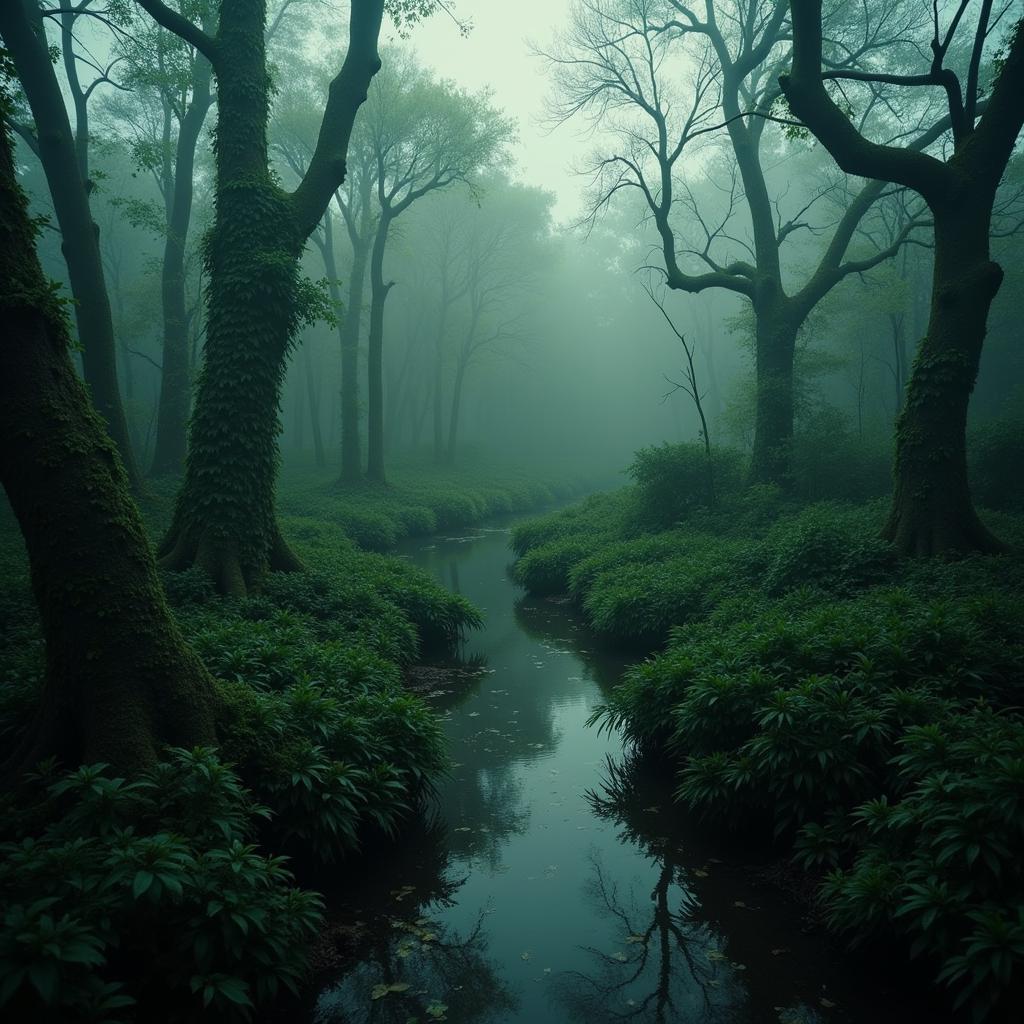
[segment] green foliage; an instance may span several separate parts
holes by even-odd
[[[414,466],[398,466],[389,472],[390,482],[386,488],[372,483],[342,485],[327,493],[320,481],[307,478],[286,479],[281,498],[281,510],[335,525],[358,547],[379,552],[390,551],[405,537],[429,534],[436,531],[458,529],[504,513],[532,510],[569,497],[583,489],[583,480],[553,473],[539,478],[534,470],[506,469],[497,474],[492,470],[471,466],[426,472]]]
[[[968,456],[972,494],[982,507],[1021,510],[1024,506],[1024,478],[1021,473],[1021,467],[1024,463],[1024,418],[993,420],[974,429],[969,437]]]
[[[665,444],[638,450],[627,472],[637,485],[639,512],[645,525],[651,528],[666,528],[672,526],[694,509],[714,505],[714,498],[734,494],[739,489],[743,468],[740,453],[726,449],[714,449],[710,462],[704,448],[696,444]]]
[[[1024,882],[1017,854],[1024,836],[1024,723],[1018,711],[1024,691],[1024,559],[977,557],[956,563],[919,562],[904,569],[900,586],[869,586],[875,560],[870,551],[858,568],[855,596],[824,599],[821,589],[790,589],[782,598],[753,594],[724,599],[706,619],[674,629],[666,652],[633,669],[593,718],[606,727],[619,727],[634,746],[665,751],[678,764],[678,799],[697,815],[723,826],[758,831],[794,848],[797,861],[808,871],[830,870],[820,890],[830,925],[862,941],[901,933],[915,955],[925,956],[979,1020],[1012,1002],[1022,983]],[[802,564],[805,550],[789,525],[785,543],[766,541],[794,580],[830,563],[827,552]],[[802,529],[815,529],[820,507],[803,516]],[[829,570],[817,585],[842,594]]]
[[[609,495],[600,495],[568,510],[525,523],[514,531],[512,545],[519,555],[514,570],[517,581],[536,594],[568,593],[580,605],[591,628],[616,640],[650,647],[665,640],[673,626],[703,618],[739,593],[779,596],[810,585],[831,596],[849,594],[893,578],[898,565],[892,547],[876,538],[885,514],[881,503],[862,506],[819,504],[800,509],[782,504],[776,491],[754,488],[712,508],[693,507],[673,529],[637,533],[637,509],[651,507],[641,485]],[[651,450],[651,465],[676,454],[669,447]]]
[[[837,500],[846,501],[864,501],[888,495],[892,486],[892,438],[859,437],[851,428],[847,417],[838,410],[827,406],[809,411],[800,417],[792,445],[792,470],[796,496],[805,501]],[[827,445],[822,443],[823,437],[828,439]]]
[[[5,820],[6,841],[0,847],[0,898],[5,908],[0,937],[0,1009],[9,1020],[114,1021],[143,1019],[192,1020],[205,1010],[216,1020],[248,1020],[252,1007],[272,999],[282,987],[293,991],[304,973],[305,951],[320,924],[320,899],[297,889],[281,858],[263,856],[249,842],[257,821],[268,813],[253,802],[236,775],[209,750],[170,750],[168,759],[132,781],[114,776],[105,765],[87,765],[61,776],[44,764],[8,802],[19,809]]]

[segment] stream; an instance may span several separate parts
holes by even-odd
[[[430,821],[389,855],[359,869],[359,886],[344,893],[345,915],[358,921],[348,938],[356,954],[322,987],[312,1016],[315,1024],[470,1022],[549,1024],[568,1022],[733,1022],[737,1024],[940,1020],[941,1013],[907,1000],[858,962],[844,964],[842,948],[805,923],[794,900],[743,864],[725,860],[672,810],[669,786],[624,770],[621,740],[584,723],[626,666],[623,660],[597,646],[568,605],[528,597],[509,579],[509,529],[494,525],[459,537],[433,537],[411,542],[401,552],[485,612],[485,628],[468,638],[461,659],[466,674],[439,682],[427,698],[442,716],[455,768],[440,785]]]

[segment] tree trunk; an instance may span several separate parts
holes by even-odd
[[[759,313],[756,318],[756,404],[755,433],[749,480],[757,484],[774,484],[788,491],[793,485],[791,463],[794,415],[793,393],[794,379],[793,373],[797,327],[786,318]]]
[[[50,57],[38,3],[34,0],[8,0],[0,4],[0,34],[13,60],[19,80],[30,105],[38,137],[38,149],[62,237],[62,247],[75,306],[75,315],[81,350],[83,372],[92,399],[119,451],[132,488],[140,487],[127,424],[118,387],[116,351],[109,298],[104,276],[97,229],[91,214],[88,197],[88,183],[79,173],[79,158],[63,98]]]
[[[465,377],[466,363],[460,362],[455,376],[450,412],[446,457],[445,461],[449,465],[454,465],[456,449],[462,392]]]
[[[243,596],[266,569],[297,569],[300,565],[283,541],[275,518],[274,493],[278,462],[279,408],[287,354],[297,323],[299,260],[306,239],[296,224],[289,196],[275,183],[267,167],[268,85],[265,64],[263,4],[224,0],[217,45],[230,57],[219,64],[215,217],[206,252],[208,308],[204,365],[198,381],[185,477],[170,530],[159,549],[163,564],[176,570],[197,563],[211,575],[221,592]]]
[[[180,124],[175,156],[172,194],[162,268],[162,305],[164,336],[156,443],[151,472],[153,476],[176,475],[184,469],[191,394],[191,370],[186,293],[185,262],[186,246],[192,210],[194,161],[198,139],[211,104],[211,70],[207,61],[197,53],[197,66],[191,102]]]
[[[309,408],[311,431],[313,439],[315,463],[316,467],[321,469],[326,466],[326,458],[321,427],[320,406],[320,379],[314,366],[311,349],[311,340],[307,339],[304,349],[304,358],[307,393],[307,403]]]
[[[977,185],[969,201],[964,195],[942,207],[934,203],[935,239],[932,299],[928,329],[915,358],[896,432],[895,487],[890,517],[883,533],[903,554],[926,555],[947,551],[1000,551],[1004,547],[981,523],[973,507],[968,484],[966,450],[966,424],[969,399],[976,380],[990,305],[1000,286],[1004,272],[989,257],[989,230],[992,196],[979,195],[983,190]]]
[[[383,260],[390,220],[386,212],[381,215],[374,241],[370,267],[371,289],[371,303],[367,361],[368,383],[368,442],[367,479],[379,483],[385,483],[383,424],[384,420],[383,401],[383,335],[385,302],[391,285],[383,281]]]
[[[341,352],[341,428],[342,432],[341,451],[341,481],[347,483],[357,482],[361,477],[360,417],[359,408],[359,365],[358,352],[367,260],[366,249],[358,246],[354,248],[348,291],[348,304],[339,328]]]
[[[120,459],[69,358],[66,323],[38,264],[25,200],[16,182],[9,136],[5,127],[0,150],[0,314],[6,330],[0,350],[0,477],[23,533],[46,647],[46,675],[36,723],[8,761],[9,768],[25,767],[53,754],[67,764],[106,761],[128,771],[152,763],[165,743],[186,746],[214,743],[215,695],[211,679],[184,642],[166,606],[150,548]]]

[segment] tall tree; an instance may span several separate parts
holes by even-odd
[[[168,610],[138,510],[131,497],[123,464],[71,362],[65,313],[38,262],[26,201],[16,179],[8,129],[0,125],[0,316],[5,328],[0,350],[0,479],[23,532],[46,648],[46,673],[38,717],[32,732],[11,755],[9,767],[29,765],[54,754],[66,762],[105,761],[130,770],[154,761],[162,744],[186,746],[214,742],[215,697],[211,679],[186,646]]]
[[[217,84],[218,119],[215,140],[215,216],[206,246],[207,294],[205,359],[198,383],[184,481],[160,555],[169,568],[203,565],[223,592],[243,594],[266,569],[294,569],[300,566],[281,535],[273,506],[278,462],[279,400],[286,360],[298,328],[308,314],[309,291],[300,272],[300,256],[345,175],[348,143],[357,113],[381,64],[376,47],[386,0],[353,0],[349,17],[348,49],[340,69],[331,83],[314,153],[301,180],[291,192],[282,188],[271,170],[267,131],[270,108],[270,76],[266,43],[266,6],[264,0],[221,0],[216,34],[209,33],[159,0],[136,0],[157,22],[189,43],[211,63]],[[430,5],[416,0],[394,0],[397,15],[416,14]]]
[[[213,102],[212,69],[206,57],[178,36],[158,26],[145,14],[119,42],[119,51],[124,60],[122,82],[134,91],[109,103],[107,112],[116,130],[127,138],[140,164],[152,173],[164,203],[160,226],[164,245],[161,266],[161,306],[163,329],[160,390],[154,452],[150,471],[154,476],[175,475],[184,470],[193,368],[190,357],[190,316],[187,298],[186,246],[192,217],[196,155],[202,129]],[[178,12],[196,17],[207,31],[213,30],[215,14],[212,0],[177,0]],[[134,114],[141,104],[156,107],[154,118],[140,118]]]
[[[371,292],[367,363],[368,393],[367,478],[376,482],[385,483],[383,356],[385,302],[394,282],[384,279],[384,256],[392,224],[419,199],[460,182],[471,185],[476,175],[502,156],[504,145],[513,137],[512,123],[491,106],[488,94],[472,95],[447,82],[434,82],[409,58],[398,60],[375,82],[365,121],[376,167],[375,184],[378,213],[369,267]]]
[[[131,447],[130,436],[118,385],[115,337],[96,224],[90,208],[89,194],[92,189],[88,163],[88,102],[96,86],[108,80],[109,69],[97,68],[98,78],[83,88],[74,49],[73,30],[76,19],[90,17],[91,0],[81,0],[75,5],[43,10],[37,0],[8,0],[0,5],[0,36],[10,54],[35,124],[33,146],[43,167],[62,238],[62,250],[75,303],[75,319],[82,352],[83,372],[93,401],[120,453],[130,481],[136,489],[140,484]],[[47,16],[60,18],[63,58],[76,117],[74,132],[51,56],[43,19]]]
[[[447,430],[443,450],[443,462],[454,464],[465,384],[471,368],[486,355],[513,357],[525,342],[531,298],[551,261],[551,195],[538,189],[513,184],[500,176],[484,183],[482,201],[474,204],[454,196],[451,230],[440,230],[443,283],[450,288],[449,279],[459,282],[456,293],[462,300],[444,322],[454,339],[449,352],[452,374]]]
[[[723,288],[750,301],[755,323],[756,419],[751,469],[751,481],[790,485],[790,453],[794,419],[793,376],[797,337],[814,307],[847,276],[867,270],[898,252],[913,223],[909,222],[894,243],[860,258],[846,257],[860,225],[886,187],[875,181],[851,192],[845,183],[817,189],[783,213],[785,195],[773,193],[765,169],[765,134],[780,94],[776,74],[789,60],[787,0],[705,0],[703,16],[681,0],[581,0],[573,6],[572,28],[556,49],[546,55],[558,73],[560,94],[552,112],[557,120],[589,115],[597,129],[614,136],[616,149],[602,151],[596,163],[591,208],[594,216],[622,191],[637,194],[657,232],[667,287],[691,293]],[[699,143],[724,133],[727,139],[731,174],[725,174],[725,212],[707,209],[683,180],[683,158]],[[881,12],[871,31],[855,34],[837,23],[839,65],[856,67],[903,34],[907,23],[896,5],[891,14]],[[797,288],[790,285],[783,255],[786,242],[801,231],[826,232],[832,232],[816,265]],[[842,214],[830,224],[815,215],[815,208],[845,190]],[[702,237],[688,248],[679,231],[679,206]],[[741,210],[749,222],[750,243],[739,237],[733,219]],[[864,113],[867,118],[885,109],[881,101]],[[689,86],[681,91],[677,79],[690,74]]]
[[[333,211],[328,208],[318,230],[311,236],[321,254],[331,301],[340,311],[338,325],[341,359],[341,454],[340,484],[353,483],[362,479],[360,432],[359,375],[359,349],[368,263],[376,226],[374,191],[376,160],[366,132],[357,122],[350,140],[346,180],[335,194],[335,204],[351,249],[346,296],[343,304],[336,248],[338,237]],[[312,123],[310,97],[326,94],[329,75],[324,64],[304,65],[292,57],[287,82],[275,106],[272,127],[272,140],[293,174],[301,178],[315,149],[316,125]]]
[[[962,78],[946,60],[967,27],[971,0],[961,0],[949,9],[945,26],[936,5],[928,66],[915,73],[876,69],[855,71],[828,67],[824,62],[821,0],[792,0],[794,44],[792,71],[779,79],[791,107],[845,171],[885,182],[893,182],[918,192],[928,205],[935,227],[932,299],[927,332],[917,351],[897,429],[896,484],[885,535],[906,553],[923,555],[949,550],[998,550],[1001,546],[975,514],[968,484],[965,434],[968,404],[976,380],[989,309],[1002,281],[1004,271],[990,257],[991,220],[996,194],[1024,122],[1024,21],[1019,19],[1005,34],[1004,49],[993,58],[985,52],[998,35],[992,0],[979,0]],[[829,79],[875,87],[879,84],[943,92],[953,147],[944,154],[876,142],[850,120],[825,88]]]

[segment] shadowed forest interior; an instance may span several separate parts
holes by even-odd
[[[1024,980],[1024,0],[225,0],[0,0],[0,842],[0,1015],[41,1024],[164,1022],[858,1024],[1021,1021]]]

